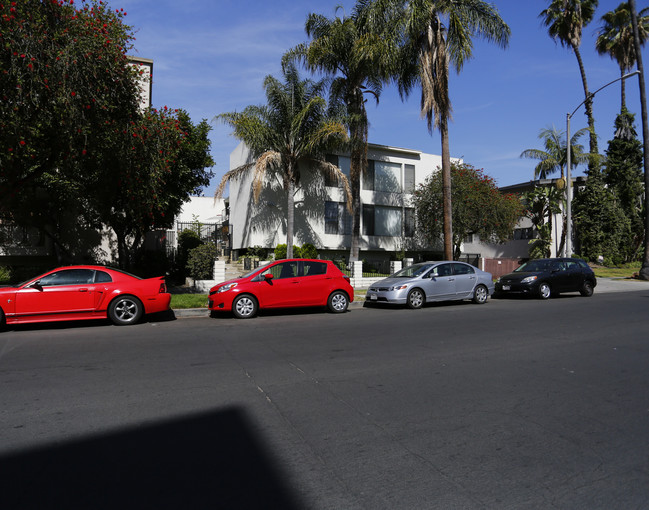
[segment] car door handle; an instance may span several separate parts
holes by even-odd
[[[88,289],[86,288],[81,288],[80,287],[79,292],[88,292]]]

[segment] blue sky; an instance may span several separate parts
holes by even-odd
[[[220,113],[241,110],[250,104],[264,104],[263,78],[269,74],[280,77],[280,59],[287,49],[307,40],[303,26],[310,11],[334,17],[336,5],[342,5],[350,14],[354,1],[298,0],[109,0],[111,8],[124,8],[128,15],[123,19],[135,32],[134,48],[129,54],[154,60],[153,107],[185,108],[195,123],[205,118],[214,126],[211,135],[214,179],[203,194],[212,195],[222,176],[229,168],[229,155],[238,143],[228,126],[212,120]],[[532,180],[535,161],[518,157],[527,148],[543,148],[538,136],[540,129],[554,126],[565,132],[566,118],[584,99],[576,58],[571,51],[557,44],[549,37],[538,16],[548,5],[548,0],[495,0],[495,5],[512,32],[508,49],[504,50],[475,39],[474,58],[465,64],[461,74],[452,73],[449,85],[454,117],[450,127],[450,154],[484,170],[501,186]],[[428,134],[425,120],[420,118],[418,90],[404,103],[392,86],[383,91],[378,106],[371,100],[367,103],[370,125],[369,142],[441,154],[440,133]],[[619,0],[600,0],[595,19],[584,30],[581,50],[591,92],[620,76],[617,63],[596,53],[594,44],[602,15],[619,5]],[[596,94],[594,105],[600,152],[604,151],[613,133],[613,124],[620,107],[619,82]],[[640,105],[637,76],[627,80],[627,108],[636,114],[636,130],[641,133]],[[587,125],[583,106],[571,119],[571,133]],[[642,60],[649,66],[649,54],[645,46]],[[638,9],[646,7],[646,1],[636,1]]]

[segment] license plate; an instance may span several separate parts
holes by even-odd
[[[503,291],[507,291],[511,289],[512,288],[508,285],[503,285],[502,288]]]
[[[370,300],[375,301],[377,300],[377,295],[373,294],[369,296]]]

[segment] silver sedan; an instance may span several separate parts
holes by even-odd
[[[366,304],[379,303],[404,304],[413,309],[421,308],[424,303],[440,301],[472,299],[474,303],[481,304],[485,303],[490,295],[494,294],[494,282],[491,274],[466,263],[451,261],[434,261],[418,263],[407,267],[395,273],[389,277],[372,284],[366,295]]]

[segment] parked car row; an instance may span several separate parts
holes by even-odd
[[[10,324],[107,318],[117,325],[136,324],[144,315],[168,310],[171,298],[163,277],[143,279],[119,270],[102,266],[71,266],[55,269],[15,286],[0,288],[0,325]],[[417,309],[430,302],[470,299],[477,304],[485,304],[490,296],[513,294],[533,295],[543,299],[565,292],[579,292],[584,296],[591,296],[597,283],[593,272],[583,260],[570,258],[532,260],[494,282],[491,274],[466,263],[454,261],[436,261],[417,263],[371,285],[366,294],[365,305],[399,305]],[[209,290],[208,307],[212,315],[222,312],[231,312],[236,318],[253,318],[260,309],[315,307],[325,307],[332,313],[345,313],[355,296],[349,278],[332,261],[309,259],[286,259],[276,261],[255,269],[242,277],[217,284]]]

